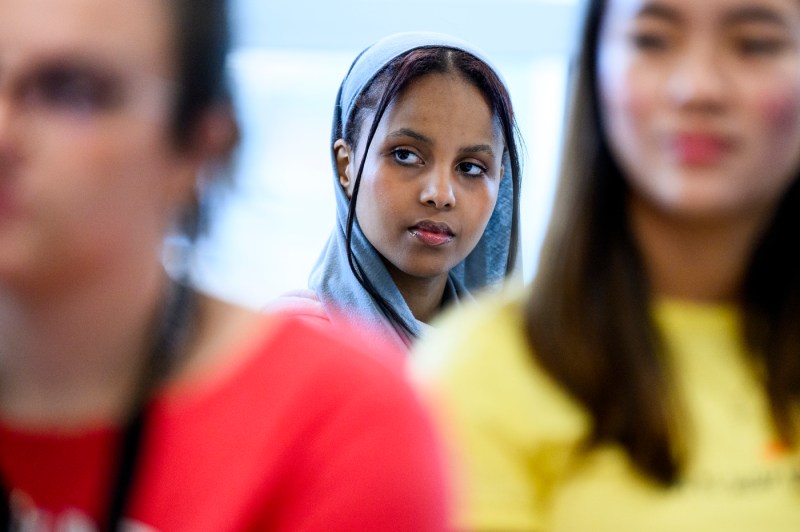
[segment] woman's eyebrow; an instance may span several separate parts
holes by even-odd
[[[401,128],[392,132],[388,136],[389,138],[402,137],[410,137],[427,144],[433,144],[433,140],[428,137],[409,128]]]
[[[410,128],[401,128],[388,134],[386,138],[410,137],[429,145],[435,144],[432,139]],[[484,153],[494,158],[495,151],[490,144],[476,144],[474,145],[465,146],[459,149],[459,154]]]
[[[463,147],[459,149],[459,154],[465,154],[484,153],[488,155],[493,158],[495,154],[494,150],[491,145],[485,144],[477,144]]]
[[[734,25],[746,23],[766,23],[779,26],[784,28],[788,28],[788,24],[785,18],[775,10],[765,6],[741,6],[733,9],[723,17],[723,22],[727,25]]]
[[[647,18],[651,18],[660,19],[672,23],[677,23],[682,21],[682,17],[678,11],[671,7],[658,2],[648,2],[640,8],[636,14],[636,19]]]

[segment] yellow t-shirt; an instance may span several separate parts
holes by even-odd
[[[680,484],[666,489],[638,472],[618,445],[608,445],[585,452],[579,447],[589,432],[589,414],[537,365],[523,334],[521,295],[490,297],[451,313],[417,346],[413,361],[414,376],[431,402],[452,457],[456,490],[456,526],[461,529],[483,530],[612,531],[616,532],[671,531],[800,531],[800,452],[777,446],[765,396],[748,364],[739,336],[739,316],[736,308],[661,300],[654,310],[656,322],[664,333],[683,411],[684,436],[690,455]]]

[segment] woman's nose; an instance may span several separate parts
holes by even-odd
[[[437,209],[449,209],[455,206],[455,198],[452,181],[453,177],[451,173],[450,169],[435,169],[425,176],[420,201],[425,204],[433,207]]]
[[[672,99],[678,106],[692,109],[715,110],[723,106],[728,93],[731,89],[730,82],[726,74],[724,58],[715,53],[715,48],[709,44],[704,46],[696,46],[688,49],[684,55],[676,61],[668,82],[668,86]]]
[[[15,112],[13,103],[7,94],[0,93],[0,166],[5,171],[10,162],[17,159],[19,150],[18,141],[20,125],[18,120],[15,119]]]

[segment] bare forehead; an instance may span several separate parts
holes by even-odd
[[[415,79],[401,92],[388,108],[384,120],[389,127],[388,122],[398,122],[412,121],[416,123],[428,123],[456,124],[492,137],[498,137],[499,117],[495,116],[490,102],[485,94],[473,83],[457,73],[429,73]]]
[[[74,54],[108,60],[133,67],[147,69],[163,75],[168,74],[171,67],[173,25],[167,0],[0,0],[0,64],[5,68],[39,58],[62,57]]]
[[[607,0],[605,15],[606,19],[649,19],[686,24],[694,22],[705,22],[717,24],[730,25],[751,22],[761,22],[791,25],[800,18],[800,0],[704,0],[700,2],[693,0]]]
[[[486,94],[471,81],[458,72],[449,72],[445,73],[435,72],[422,75],[412,80],[398,95],[393,103],[396,107],[404,104],[409,100],[422,101],[431,100],[447,100],[453,98],[482,100],[485,104],[485,111],[491,112],[491,104]],[[464,112],[484,110],[484,106],[477,104]]]

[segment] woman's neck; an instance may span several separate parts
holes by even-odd
[[[35,295],[7,286],[0,286],[0,416],[13,424],[35,426],[69,426],[123,419],[137,390],[155,331],[154,326],[166,288],[166,276],[159,265],[137,271],[127,269],[121,276],[106,272],[103,278],[95,278],[46,294]]]
[[[647,275],[654,293],[662,296],[699,301],[729,301],[737,299],[755,246],[769,220],[769,214],[746,216],[731,215],[725,218],[691,219],[674,216],[659,211],[637,199],[631,199],[629,206],[629,217],[634,238],[641,252]]]
[[[399,271],[391,266],[387,265],[392,278],[415,318],[424,323],[429,323],[441,309],[443,295],[447,282],[447,274],[429,278],[413,277]]]

